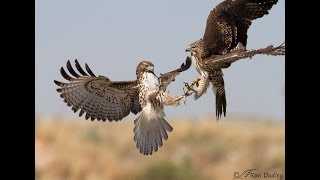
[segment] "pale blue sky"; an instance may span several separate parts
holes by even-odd
[[[55,89],[58,87],[52,82],[55,80],[64,81],[59,71],[60,67],[64,66],[68,59],[73,60],[77,58],[81,64],[88,63],[95,75],[103,75],[112,80],[133,80],[135,76],[135,70],[138,63],[143,59],[151,61],[155,66],[155,73],[158,75],[179,67],[189,53],[184,52],[185,47],[190,43],[202,37],[204,32],[207,15],[220,1],[210,0],[195,1],[181,0],[168,0],[154,1],[146,0],[124,1],[97,0],[93,1],[85,0],[36,0],[35,14],[35,110],[37,115],[51,115],[58,114],[73,117],[77,117],[59,96]],[[245,59],[232,64],[230,68],[223,71],[227,96],[227,114],[236,113],[251,113],[283,120],[285,116],[284,90],[285,84],[285,57],[264,56],[258,55],[251,60]],[[248,38],[247,49],[260,48],[273,44],[280,45],[285,39],[285,4],[284,0],[280,0],[272,9],[269,14],[253,22],[248,32]],[[182,104],[178,107],[166,107],[165,111],[168,116],[177,116],[182,115],[196,117],[211,114],[215,120],[215,98],[211,89],[202,98],[196,101],[189,97],[186,105]],[[177,95],[182,94],[183,81],[191,82],[198,74],[192,65],[189,70],[181,74],[169,87],[169,91]]]

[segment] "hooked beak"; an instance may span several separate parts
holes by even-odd
[[[189,47],[185,49],[185,52],[191,52]]]

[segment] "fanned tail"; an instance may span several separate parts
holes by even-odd
[[[167,130],[170,133],[173,129],[169,123],[165,120],[161,114],[161,113],[157,114],[153,114],[155,113],[150,111],[153,111],[149,109],[144,109],[140,116],[134,121],[135,126],[133,132],[134,130],[134,141],[136,142],[136,146],[139,150],[141,154],[148,155],[152,155],[152,153],[157,151],[159,147],[163,146],[163,140],[169,139],[168,138]]]

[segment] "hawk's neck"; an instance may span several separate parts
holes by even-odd
[[[144,86],[147,90],[158,90],[159,86],[159,80],[157,76],[155,76],[155,74],[151,72],[143,72],[142,74],[141,72],[140,83],[140,84]]]
[[[204,75],[204,71],[202,67],[201,66],[202,60],[201,56],[200,56],[196,54],[192,54],[191,57],[192,62],[196,69],[199,74],[203,76]]]

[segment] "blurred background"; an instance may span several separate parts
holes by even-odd
[[[166,118],[175,130],[169,134],[169,138],[159,150],[151,156],[144,156],[140,154],[133,140],[133,120],[138,116],[130,115],[120,122],[91,122],[78,117],[60,98],[53,80],[64,81],[59,71],[60,67],[64,67],[67,61],[77,59],[82,66],[87,62],[94,74],[106,76],[112,80],[134,80],[136,65],[144,58],[155,64],[155,74],[165,73],[179,67],[188,54],[184,50],[187,45],[203,36],[207,17],[212,8],[218,4],[221,0],[184,1],[180,0],[172,1],[166,0],[154,2],[145,0],[127,1],[119,1],[99,0],[95,1],[81,0],[57,1],[36,0],[35,8],[35,113],[36,117],[35,152],[36,179],[143,179],[232,179],[235,172],[240,172],[253,167],[257,172],[284,173],[284,143],[285,57],[262,56],[258,55],[251,59],[240,60],[227,69],[223,70],[227,97],[227,117],[217,122],[215,118],[215,97],[210,89],[203,97],[196,101],[189,97],[186,105],[165,108]],[[285,1],[281,0],[269,11],[270,14],[254,21],[249,29],[247,49],[260,48],[270,45],[279,45],[285,41]],[[184,81],[190,82],[199,75],[193,66],[187,72],[181,73],[167,89],[175,95],[181,95]]]

